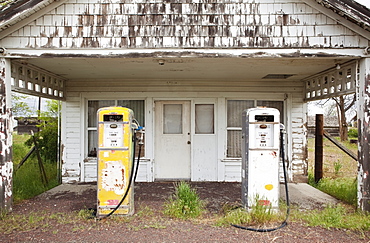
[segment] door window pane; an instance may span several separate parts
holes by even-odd
[[[163,133],[166,134],[182,134],[182,104],[164,104],[163,107]]]
[[[214,134],[214,105],[212,104],[196,104],[195,107],[195,133],[198,134]]]

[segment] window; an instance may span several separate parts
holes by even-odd
[[[212,104],[196,104],[195,107],[195,134],[214,134],[214,105]]]
[[[164,104],[163,107],[163,134],[181,134],[183,133],[182,114],[182,104]]]
[[[227,157],[232,158],[240,158],[242,155],[242,112],[246,109],[252,108],[258,106],[264,106],[278,109],[280,112],[280,122],[283,122],[283,117],[284,111],[283,109],[284,105],[283,101],[269,101],[257,100],[259,101],[253,100],[228,100],[227,103]]]
[[[88,157],[96,157],[97,155],[96,153],[98,141],[97,130],[97,110],[103,107],[116,106],[120,106],[129,108],[133,110],[135,118],[141,126],[145,127],[145,111],[144,107],[145,103],[144,100],[88,100],[88,126],[87,130],[88,134],[88,142],[87,146],[88,150]],[[144,154],[144,148],[142,148],[142,154]]]
[[[236,157],[241,157],[241,150],[242,128],[241,130],[242,124],[242,112],[246,109],[254,107],[254,100],[228,100],[227,103],[227,157],[238,158]]]

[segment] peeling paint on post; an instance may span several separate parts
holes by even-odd
[[[10,67],[10,61],[4,58],[0,58],[0,174],[1,178],[0,183],[0,210],[11,211],[12,207],[12,174],[13,170],[12,155],[12,142],[11,109],[11,102]]]
[[[359,165],[358,172],[358,206],[362,211],[366,211],[370,212],[370,144],[370,58],[365,58],[360,61],[360,73],[357,88],[358,110],[358,139],[359,143],[358,150]]]

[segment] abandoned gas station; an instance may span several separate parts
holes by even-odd
[[[218,181],[241,181],[242,133],[241,115],[243,110],[259,106],[276,108],[280,113],[280,122],[286,126],[285,160],[288,166],[289,182],[305,181],[307,174],[307,102],[348,94],[356,93],[359,135],[358,205],[362,210],[370,211],[369,151],[370,125],[370,10],[350,0],[272,0],[183,1],[57,0],[18,0],[0,10],[0,90],[1,94],[0,159],[0,206],[8,210],[12,208],[12,161],[11,92],[18,92],[62,101],[61,156],[63,183],[91,182],[97,180],[97,110],[109,106],[125,106],[133,110],[138,121],[145,130],[144,153],[138,170],[138,181],[149,182],[164,180]]]

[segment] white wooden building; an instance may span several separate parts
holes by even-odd
[[[286,147],[290,181],[304,181],[307,174],[306,101],[356,92],[365,89],[366,76],[369,72],[370,10],[350,0],[228,0],[220,1],[198,0],[194,1],[144,0],[19,0],[0,11],[0,55],[3,87],[24,93],[62,100],[62,143],[63,183],[96,181],[96,159],[91,153],[96,147],[96,112],[98,108],[111,105],[126,106],[134,110],[136,117],[145,128],[145,153],[140,164],[138,181],[185,179],[195,181],[241,181],[241,113],[244,109],[259,106],[275,107],[281,111],[281,122],[285,124],[287,130]],[[11,166],[5,166],[9,161],[2,166],[7,172]],[[358,99],[365,97],[359,92]]]

